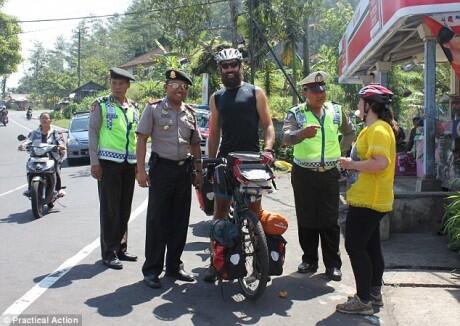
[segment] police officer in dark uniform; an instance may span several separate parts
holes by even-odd
[[[183,72],[174,69],[166,70],[165,98],[157,101],[150,101],[144,110],[137,131],[138,137],[137,152],[138,182],[141,187],[149,187],[149,199],[147,217],[145,254],[146,260],[142,269],[144,281],[149,287],[156,288],[161,287],[159,276],[163,270],[166,250],[166,276],[188,282],[194,282],[193,276],[185,271],[181,258],[186,241],[190,213],[191,199],[191,182],[197,187],[201,186],[202,176],[201,164],[194,163],[190,154],[196,159],[201,159],[200,145],[201,137],[196,126],[195,112],[190,106],[184,103],[189,88],[192,84],[192,80]],[[147,138],[151,136],[151,154],[149,162],[149,174],[145,172],[145,161]]]
[[[135,81],[134,76],[125,70],[118,68],[111,68],[110,75],[111,94],[97,99],[91,107],[89,126],[89,152],[91,164],[91,175],[98,180],[99,199],[100,201],[101,251],[103,263],[111,269],[122,269],[123,265],[120,260],[129,261],[137,261],[137,256],[127,253],[127,226],[130,215],[135,181],[136,157],[136,136],[135,132],[139,118],[139,114],[137,104],[126,97],[126,93],[130,85],[130,81]]]

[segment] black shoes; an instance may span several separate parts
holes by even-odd
[[[103,264],[112,269],[116,269],[119,270],[123,268],[123,266],[120,260],[116,257],[109,259],[103,259]]]
[[[103,259],[103,264],[112,269],[118,269],[118,270],[123,268],[123,263],[122,265],[121,261],[137,261],[137,256],[130,254],[127,252],[119,252],[118,255],[112,258],[107,259]]]
[[[326,275],[330,280],[337,281],[341,281],[342,277],[342,273],[340,269],[335,267],[331,267],[333,268],[326,268]]]
[[[298,272],[301,273],[314,273],[316,272],[318,268],[318,263],[312,264],[306,262],[302,262],[298,267]]]
[[[137,261],[138,257],[127,252],[121,252],[119,253],[118,254],[118,259],[122,261],[133,261],[131,262]]]
[[[176,272],[171,272],[167,271],[165,275],[169,277],[171,277],[181,281],[188,282],[194,282],[195,280],[195,279],[192,274],[188,273],[182,268],[181,268]]]
[[[158,289],[156,288],[161,288],[161,283],[158,275],[154,274],[150,275],[148,275],[144,277],[144,280],[143,280],[146,285],[152,288]]]
[[[203,278],[204,281],[210,283],[214,283],[217,279],[217,273],[215,269],[211,264],[206,271]]]

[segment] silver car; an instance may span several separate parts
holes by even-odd
[[[68,138],[67,139],[67,159],[69,164],[78,159],[85,158],[89,158],[88,145],[88,139],[89,113],[81,113],[75,115],[70,122]]]

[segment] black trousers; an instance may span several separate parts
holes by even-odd
[[[332,169],[325,172],[315,172],[293,164],[291,179],[294,195],[298,228],[299,243],[303,251],[302,261],[313,264],[318,263],[318,247],[320,238],[324,265],[328,268],[336,267],[340,269],[342,264],[339,250],[340,236],[340,229],[337,223],[339,202],[339,173],[337,169]]]
[[[112,162],[107,160],[100,160],[100,164],[102,171],[102,179],[98,183],[98,187],[100,203],[101,250],[102,259],[110,259],[116,256],[120,252],[126,252],[127,248],[127,226],[130,216],[135,180],[135,165],[133,164]]]
[[[347,216],[345,238],[345,246],[350,259],[355,279],[357,291],[359,298],[366,301],[370,301],[370,291],[371,287],[378,287],[382,285],[382,278],[384,270],[384,260],[381,247],[379,224],[385,214],[368,208],[355,207],[350,206]]]
[[[299,242],[303,251],[302,261],[312,264],[318,264],[318,251],[319,239],[321,239],[321,247],[323,259],[323,262],[326,268],[331,268],[335,267],[340,269],[342,264],[340,257],[339,247],[340,237],[340,230],[339,226],[333,226],[328,228],[322,229],[308,228],[299,226],[298,228]]]
[[[166,259],[166,272],[173,273],[177,272],[182,264],[181,256],[185,246],[189,222],[191,201],[191,165],[187,163],[181,166],[174,164],[167,163],[163,161],[158,161],[150,166],[149,175],[151,184],[149,190],[149,199],[146,226],[145,260],[142,270],[144,276],[154,274],[158,275],[162,273],[165,260],[165,253],[167,250]]]

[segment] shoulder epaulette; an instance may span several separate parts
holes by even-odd
[[[148,104],[151,105],[160,103],[162,100],[163,99],[154,99],[152,98],[148,100]]]
[[[96,101],[96,102],[101,103],[102,103],[106,102],[109,97],[108,95],[106,96],[102,96],[97,98]]]

